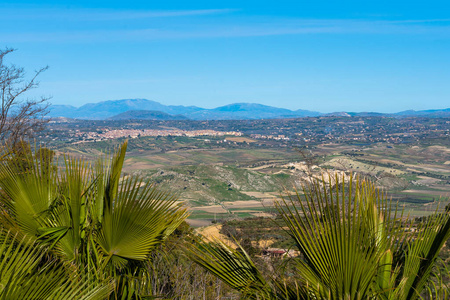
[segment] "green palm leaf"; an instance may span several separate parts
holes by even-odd
[[[144,260],[148,257],[149,253],[162,243],[167,236],[180,225],[183,220],[187,217],[185,209],[181,209],[173,197],[152,187],[150,183],[144,183],[141,179],[130,177],[122,182],[117,197],[112,201],[112,205],[105,208],[102,226],[99,231],[98,242],[104,251],[106,256],[110,257],[120,266],[124,261],[119,258],[138,260]]]
[[[446,212],[444,213],[437,213],[429,217],[427,221],[422,226],[417,229],[418,234],[414,241],[409,244],[406,252],[404,265],[401,280],[401,282],[393,294],[393,299],[416,299],[421,298],[421,292],[431,284],[430,279],[434,269],[436,268],[435,263],[438,257],[438,255],[444,244],[450,237],[450,215]],[[438,290],[438,287],[433,288]]]
[[[412,243],[411,237],[402,227],[402,213],[370,182],[351,177],[347,178],[334,175],[312,180],[310,184],[304,187],[302,192],[281,199],[276,205],[290,235],[300,251],[302,256],[290,260],[297,272],[290,279],[282,276],[270,278],[270,284],[266,282],[249,257],[218,243],[208,243],[202,242],[188,250],[189,255],[199,264],[236,289],[247,293],[246,295],[257,299],[260,286],[269,293],[267,297],[275,299],[393,299],[402,292],[407,294],[411,290],[410,286],[420,290],[419,284],[407,284],[411,279],[400,277],[410,273],[423,276],[428,275],[423,266],[416,268],[422,272],[409,271],[410,267],[403,268],[397,254],[404,252],[404,245],[413,245],[407,254],[424,250],[420,243],[428,244],[425,234],[433,242],[428,249],[438,249],[442,243],[437,241],[436,236],[441,242],[446,236],[447,228],[442,216],[434,223],[429,225],[436,234],[424,231],[419,244]],[[427,277],[423,282],[429,282]]]
[[[56,169],[45,161],[42,157],[29,154],[19,157],[13,153],[10,158],[0,161],[0,187],[3,192],[2,201],[9,213],[24,232],[32,237],[38,235],[38,228],[45,226],[43,221],[46,217],[49,208],[55,200],[57,196],[57,182],[58,182]],[[24,159],[26,162],[26,168],[22,167]]]
[[[76,268],[76,272],[82,279],[86,277],[91,284],[99,284],[113,278],[115,285],[115,297],[140,297],[140,292],[147,296],[150,292],[145,286],[146,273],[143,264],[149,256],[179,225],[187,216],[186,209],[167,193],[159,191],[149,183],[144,183],[141,179],[132,177],[122,180],[121,173],[125,157],[127,143],[124,143],[113,157],[109,168],[104,163],[108,159],[100,159],[95,168],[83,160],[65,156],[64,161],[65,168],[62,172],[47,161],[31,152],[27,153],[26,160],[19,163],[13,158],[0,162],[0,176],[2,225],[19,236],[28,236],[31,244],[37,242],[46,247],[61,260]],[[61,286],[61,295],[66,295],[71,291]],[[61,297],[55,294],[53,298]]]
[[[243,248],[239,246],[239,251],[235,250],[219,241],[209,242],[199,240],[194,244],[190,244],[187,249],[188,255],[197,263],[204,268],[212,273],[230,286],[243,294],[244,298],[253,299],[277,299],[272,288],[266,281],[249,256]]]
[[[107,282],[104,284],[89,283],[84,276],[74,278],[69,275],[65,266],[52,259],[45,249],[38,245],[30,245],[30,241],[25,238],[19,239],[10,232],[2,233],[2,242],[0,246],[0,299],[104,299],[112,292],[113,288],[112,284]]]
[[[297,268],[304,285],[308,285],[310,289],[317,297],[332,299],[364,299],[374,297],[379,293],[374,289],[373,284],[379,274],[384,270],[387,280],[381,280],[382,287],[389,290],[390,274],[391,262],[387,251],[395,246],[402,233],[391,218],[392,212],[385,198],[368,182],[356,180],[350,177],[347,183],[336,175],[333,180],[336,184],[332,185],[330,180],[314,180],[309,187],[303,189],[303,195],[298,194],[294,196],[277,203],[277,207],[286,224],[289,228],[288,232],[305,258],[298,261]]]

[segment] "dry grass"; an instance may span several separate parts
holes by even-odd
[[[196,232],[200,234],[208,240],[219,240],[225,244],[235,249],[237,248],[237,246],[235,242],[231,240],[226,236],[220,233],[222,226],[221,224],[216,224],[196,229]]]

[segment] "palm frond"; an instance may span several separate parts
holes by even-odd
[[[112,201],[112,206],[105,208],[102,226],[99,230],[98,242],[104,251],[106,256],[110,256],[119,266],[121,263],[121,258],[137,260],[144,260],[148,257],[149,253],[164,241],[166,237],[176,229],[187,216],[186,210],[182,208],[170,194],[158,190],[149,183],[144,183],[141,179],[130,177],[121,183],[119,191],[116,198]]]
[[[26,152],[20,159],[13,158],[0,162],[0,184],[2,204],[0,210],[2,217],[1,226],[20,237],[27,237],[26,241],[33,247],[37,243],[46,248],[55,260],[65,262],[75,267],[80,278],[78,283],[71,285],[81,290],[95,290],[97,285],[112,279],[115,285],[115,296],[140,297],[140,292],[148,296],[149,290],[144,288],[146,275],[142,263],[149,259],[149,255],[176,229],[187,216],[186,210],[171,194],[160,191],[150,184],[137,177],[121,178],[127,145],[126,141],[112,157],[109,168],[105,166],[106,158],[93,167],[84,160],[66,156],[64,158],[64,169],[56,168],[46,156],[37,154],[45,151]],[[43,284],[52,278],[66,277],[63,269],[52,265],[49,269],[61,271],[50,273],[40,273],[43,277],[39,282]],[[61,288],[51,296],[55,299],[67,297],[71,293],[82,296],[64,284],[57,284]],[[107,291],[108,287],[97,289]]]
[[[191,259],[204,268],[219,278],[233,288],[242,293],[245,298],[252,299],[277,299],[272,287],[266,281],[263,276],[254,264],[249,256],[243,248],[239,245],[239,252],[219,241],[209,242],[199,240],[195,243],[188,245],[187,252]]]
[[[89,282],[85,276],[70,276],[65,266],[52,258],[43,247],[36,244],[30,245],[30,241],[25,237],[20,239],[8,232],[2,232],[2,242],[0,246],[0,299],[104,299],[112,292],[113,288],[112,283],[105,282],[104,284]]]
[[[435,267],[435,263],[438,257],[438,255],[444,244],[450,237],[450,215],[446,212],[442,213],[437,213],[429,217],[428,220],[417,229],[418,233],[417,237],[408,246],[406,252],[404,266],[402,276],[402,285],[397,288],[394,295],[398,299],[416,299],[420,298],[420,294],[427,286],[430,282],[430,278]]]
[[[31,236],[38,236],[38,228],[44,226],[43,221],[45,218],[49,208],[57,196],[57,172],[53,165],[45,161],[43,157],[31,153],[24,156],[18,157],[13,156],[9,159],[0,161],[0,187],[3,192],[2,202],[7,210],[7,213],[14,217],[15,221],[25,233]]]
[[[345,179],[335,175],[334,181],[336,185],[332,185],[331,180],[326,181],[323,177],[314,181],[308,186],[303,188],[303,194],[298,193],[275,204],[288,227],[288,232],[305,258],[297,263],[298,272],[302,278],[303,284],[307,284],[317,297],[325,297],[331,299],[360,299],[374,296],[373,283],[380,271],[380,264],[384,257],[383,269],[389,269],[386,251],[394,244],[395,237],[388,238],[388,234],[398,236],[402,235],[390,218],[391,211],[383,195],[372,186],[369,182],[357,180],[350,176],[347,183]],[[391,281],[384,279],[383,285]]]

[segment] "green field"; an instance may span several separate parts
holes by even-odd
[[[185,137],[144,137],[130,140],[124,169],[127,174],[137,174],[147,178],[163,189],[174,193],[192,209],[190,218],[198,220],[230,220],[255,216],[259,212],[273,211],[270,203],[286,188],[292,191],[294,187],[300,188],[303,183],[307,182],[309,176],[318,177],[324,172],[333,172],[338,171],[365,177],[373,181],[395,201],[399,202],[411,216],[428,215],[447,202],[450,195],[450,146],[437,144],[425,145],[391,145],[380,143],[371,145],[339,144],[317,144],[310,152],[309,158],[299,153],[295,147],[285,147],[281,148],[256,146],[255,143],[225,144],[221,142],[224,138],[206,137],[197,138]],[[91,143],[81,143],[58,148],[59,153],[65,152],[88,159],[94,159],[103,153],[110,151],[125,139]],[[224,211],[217,213],[201,210],[201,208],[222,204]],[[232,206],[225,203],[237,203]]]

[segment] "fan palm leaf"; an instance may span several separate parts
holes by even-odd
[[[428,218],[417,230],[418,234],[412,242],[408,244],[406,251],[405,259],[400,279],[400,283],[392,293],[391,299],[404,299],[411,300],[421,298],[421,292],[430,287],[435,292],[440,288],[435,286],[433,287],[430,279],[436,267],[436,262],[438,255],[444,244],[450,237],[450,215],[447,213],[436,213]]]
[[[2,191],[2,202],[8,210],[8,212],[23,231],[31,237],[39,235],[38,228],[45,226],[44,221],[49,208],[57,197],[57,183],[58,181],[56,169],[45,161],[43,157],[26,155],[26,156],[17,157],[13,154],[9,159],[5,159],[0,162],[0,187]],[[26,161],[27,168],[22,168],[23,161]]]
[[[138,297],[141,291],[149,292],[140,286],[139,280],[146,277],[142,263],[149,259],[149,255],[176,229],[187,216],[186,209],[169,194],[158,190],[150,183],[136,177],[121,178],[127,143],[124,143],[112,158],[109,167],[105,167],[105,159],[100,159],[96,166],[92,166],[83,160],[64,156],[64,171],[59,174],[59,170],[32,153],[26,159],[26,169],[14,165],[15,160],[0,162],[0,187],[3,191],[2,203],[4,204],[2,224],[18,234],[29,236],[32,240],[46,246],[61,260],[75,267],[80,274],[85,274],[93,282],[100,282],[113,278],[115,282],[115,296]]]
[[[448,213],[436,213],[414,232],[410,231],[403,217],[403,212],[370,182],[359,178],[332,176],[328,176],[313,180],[303,190],[276,202],[276,206],[285,224],[287,233],[291,236],[302,256],[289,260],[296,271],[288,280],[283,280],[283,275],[264,281],[248,255],[234,252],[218,242],[202,242],[188,249],[189,255],[200,265],[211,272],[237,290],[246,292],[246,296],[257,298],[260,290],[247,287],[263,287],[273,299],[395,299],[410,300],[421,298],[421,293],[428,292],[434,299],[440,295],[447,295],[446,291],[430,280],[435,268],[437,256],[443,245],[450,236],[450,217]]]
[[[192,260],[225,282],[230,286],[243,294],[244,298],[253,299],[265,299],[267,300],[276,299],[276,295],[261,273],[257,268],[245,250],[239,245],[239,252],[219,241],[205,241],[200,239],[194,244],[190,244],[187,252]]]
[[[98,242],[107,257],[112,259],[119,258],[138,260],[145,260],[153,249],[162,243],[167,236],[186,218],[186,214],[185,210],[180,208],[173,197],[152,187],[151,183],[144,183],[141,179],[130,177],[121,183],[119,192],[111,204],[105,207],[102,225],[98,232]],[[121,260],[116,260],[119,264]]]
[[[0,245],[0,299],[91,299],[104,299],[113,291],[113,285],[109,282],[98,284],[87,281],[85,276],[72,277],[68,274],[67,269],[60,263],[52,258],[45,248],[36,244],[30,244],[26,237],[20,239],[15,235],[10,232],[1,232],[2,242]]]
[[[350,177],[347,186],[344,178],[340,178],[336,175],[334,179],[335,185],[331,185],[331,180],[322,179],[313,181],[309,188],[303,188],[303,195],[297,194],[276,204],[279,211],[289,229],[288,232],[293,239],[305,259],[297,261],[297,269],[305,286],[307,283],[311,290],[317,297],[333,299],[364,299],[375,297],[379,292],[373,288],[373,282],[382,271],[390,268],[390,250],[402,236],[402,232],[391,217],[392,213],[390,206],[381,193],[375,189],[371,183],[354,179]],[[389,289],[389,277],[379,281],[383,288]],[[388,271],[385,276],[391,276]]]

